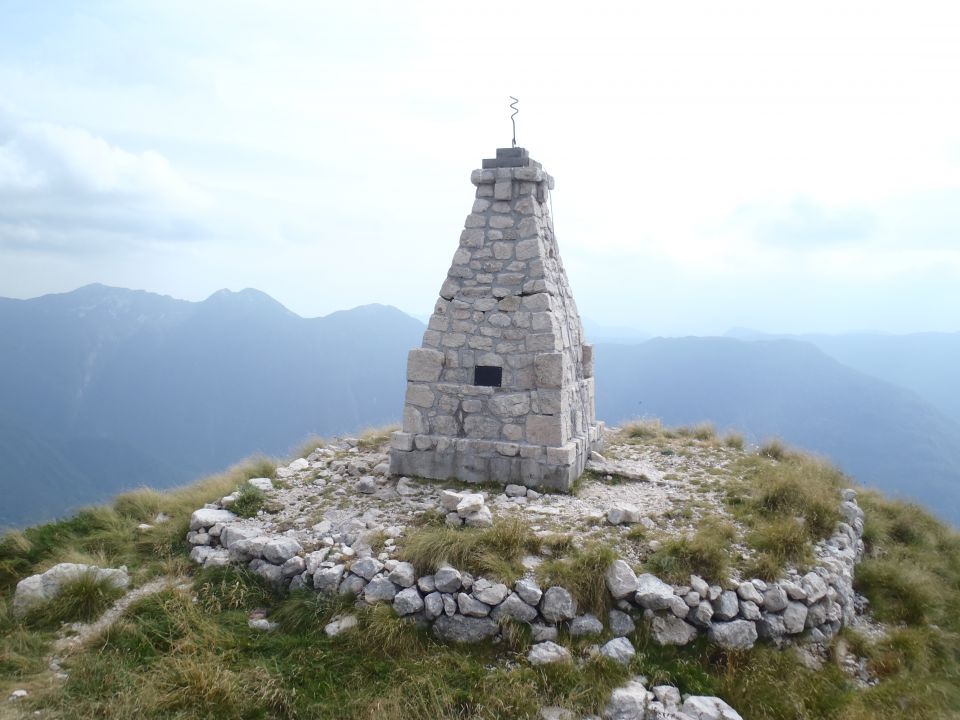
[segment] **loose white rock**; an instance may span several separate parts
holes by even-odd
[[[541,665],[570,660],[571,656],[569,651],[565,648],[551,641],[544,641],[536,644],[532,646],[528,654],[528,661],[534,665]]]

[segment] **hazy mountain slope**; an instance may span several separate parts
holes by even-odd
[[[747,339],[792,339],[810,342],[841,363],[876,377],[912,390],[960,424],[960,381],[957,376],[960,365],[960,333],[916,333],[901,335],[887,335],[867,333],[854,333],[834,335],[814,334],[791,336],[775,336],[744,330],[733,330],[730,335]]]
[[[844,366],[809,344],[783,340],[747,342],[724,338],[660,338],[635,346],[598,345],[596,356],[598,414],[612,423],[643,415],[661,417],[669,425],[711,420],[720,428],[738,428],[756,439],[775,436],[828,456],[863,483],[920,500],[944,517],[960,522],[960,427],[913,393]]]
[[[406,352],[420,341],[423,325],[395,309],[371,305],[314,319],[302,319],[259,291],[218,292],[202,303],[191,303],[141,292],[90,285],[75,292],[23,301],[0,301],[0,396],[9,427],[0,448],[0,488],[10,500],[0,516],[0,525],[49,518],[79,504],[99,500],[122,489],[148,484],[166,488],[215,470],[252,453],[284,454],[310,434],[347,433],[369,425],[394,422],[403,399]],[[29,491],[14,497],[8,493],[28,476],[33,483]]]

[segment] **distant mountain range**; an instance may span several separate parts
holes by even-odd
[[[933,332],[892,335],[869,333],[786,335],[774,335],[742,329],[728,331],[728,336],[748,340],[789,339],[813,344],[839,362],[876,377],[912,390],[960,424],[960,332],[938,333]]]
[[[222,291],[197,304],[139,291],[91,285],[69,293],[26,300],[0,300],[0,526],[16,526],[56,517],[79,505],[99,502],[124,489],[145,485],[164,488],[187,482],[257,452],[285,456],[311,434],[332,435],[397,421],[402,409],[406,355],[422,339],[423,323],[391,307],[371,305],[312,319],[301,318],[258,290]],[[671,425],[711,419],[720,429],[737,428],[754,440],[774,436],[829,456],[861,482],[918,499],[946,518],[960,524],[960,424],[930,402],[907,371],[898,386],[849,367],[810,344],[796,339],[661,338],[639,342],[596,345],[598,415],[611,423],[642,416],[658,416]],[[905,341],[898,351],[918,362],[941,346]],[[903,369],[903,363],[875,361],[878,378]],[[872,350],[849,351],[852,365],[869,362]]]

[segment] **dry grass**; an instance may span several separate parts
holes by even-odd
[[[578,612],[590,612],[603,619],[610,607],[610,596],[606,586],[605,573],[618,556],[612,548],[602,543],[591,543],[585,549],[573,552],[570,556],[545,562],[537,568],[537,577],[542,587],[561,586],[570,591],[578,603]]]

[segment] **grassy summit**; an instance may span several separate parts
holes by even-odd
[[[185,536],[192,510],[242,487],[247,478],[272,475],[273,465],[259,459],[170,494],[140,491],[119,497],[111,506],[89,509],[67,519],[0,538],[0,719],[33,716],[52,718],[536,718],[542,706],[559,705],[581,714],[600,713],[612,689],[634,674],[678,686],[682,692],[722,696],[746,718],[951,718],[960,713],[960,537],[919,508],[861,490],[858,500],[866,513],[866,556],[857,573],[857,589],[868,598],[875,621],[867,631],[845,629],[813,669],[810,657],[761,645],[742,653],[725,652],[700,640],[683,648],[660,648],[648,636],[641,619],[632,640],[639,653],[627,668],[589,652],[593,641],[560,636],[578,661],[534,668],[525,659],[531,641],[525,625],[504,626],[499,642],[461,648],[443,645],[381,605],[358,611],[359,627],[331,639],[323,630],[327,622],[353,606],[349,599],[276,591],[249,570],[232,567],[198,570],[189,563]],[[823,537],[836,521],[836,492],[848,484],[837,471],[815,459],[772,444],[748,453],[736,437],[719,438],[707,427],[671,430],[649,424],[626,427],[607,449],[608,458],[657,457],[669,465],[689,490],[659,509],[646,525],[614,528],[593,517],[563,528],[546,515],[536,531],[520,515],[499,514],[493,528],[453,530],[423,511],[400,539],[399,554],[425,570],[444,560],[492,577],[515,578],[527,554],[543,558],[536,571],[541,584],[560,583],[576,594],[582,606],[601,612],[609,601],[598,576],[614,556],[626,557],[639,569],[680,580],[692,572],[719,579],[731,572],[775,575],[781,568],[809,563],[811,542]],[[112,602],[115,596],[94,583],[76,583],[46,610],[15,618],[10,605],[16,581],[64,561],[128,567],[135,587],[166,576],[165,588],[133,602],[111,626],[71,651],[58,638],[58,622],[89,621]],[[629,477],[586,478],[578,490],[582,496],[631,485]],[[861,661],[876,684],[864,688],[844,668]],[[279,627],[267,633],[248,628],[248,618],[264,614]],[[365,438],[361,452],[381,452],[382,437]],[[6,703],[5,696],[18,687],[31,692],[26,699]],[[48,667],[51,655],[59,659],[67,678],[59,678]],[[315,502],[345,502],[333,494]],[[248,511],[256,514],[258,503],[251,496]],[[274,512],[269,503],[258,504],[263,513]]]

